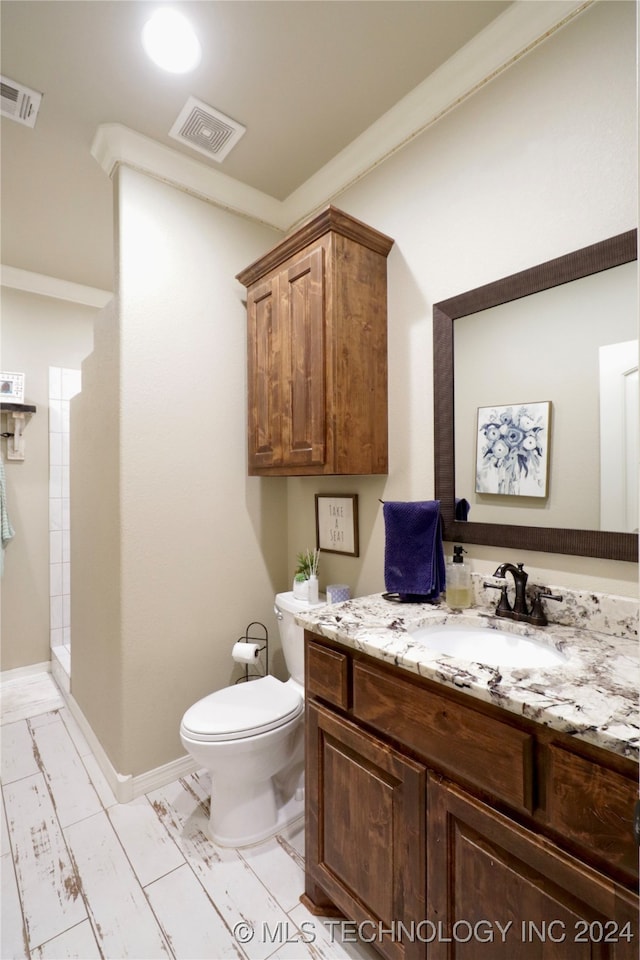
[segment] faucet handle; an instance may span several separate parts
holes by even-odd
[[[554,595],[539,589],[536,593],[530,615],[530,621],[533,625],[544,626],[548,624],[548,620],[542,602],[543,599],[550,599],[556,601],[563,601],[563,595]]]
[[[501,593],[499,602],[495,612],[495,616],[506,616],[511,617],[513,613],[513,609],[509,602],[507,594],[507,581],[506,577],[494,576],[488,578],[483,582],[483,586],[487,588],[500,589]]]
[[[483,583],[484,588],[488,588],[501,589],[507,585],[506,577],[492,576],[487,577]]]

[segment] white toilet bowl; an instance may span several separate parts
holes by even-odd
[[[186,711],[180,726],[180,735],[183,746],[199,765],[211,772],[212,785],[209,828],[211,838],[220,845],[241,847],[267,839],[304,813],[304,690],[300,681],[303,646],[303,630],[295,625],[293,618],[296,609],[310,608],[308,603],[294,600],[292,593],[276,596],[276,605],[285,659],[293,676],[284,683],[271,675],[225,688],[201,699]]]
[[[211,838],[223,846],[237,847],[263,840],[303,813],[304,797],[301,786],[303,756],[303,719],[304,701],[296,685],[268,677],[219,690],[200,700],[187,710],[180,725],[180,738],[184,747],[198,763],[211,772],[212,791],[209,827]],[[279,782],[276,776],[286,767],[294,767],[297,755],[299,768],[297,780],[291,774]]]

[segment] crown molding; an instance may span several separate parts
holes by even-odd
[[[0,282],[3,287],[11,288],[26,292],[93,307],[101,308],[105,306],[113,296],[112,292],[93,287],[87,286],[18,268],[5,265],[0,265]]]
[[[596,0],[517,0],[439,68],[284,200],[280,201],[234,179],[200,161],[191,158],[119,124],[105,124],[98,128],[91,149],[92,154],[108,175],[112,175],[118,163],[130,166],[231,211],[284,231],[314,213],[418,136],[592,5]]]
[[[285,218],[289,227],[339,195],[425,131],[591,6],[596,0],[516,0],[513,4],[441,66],[303,184],[289,195],[283,203],[287,213]]]
[[[102,124],[98,129],[91,147],[91,154],[110,177],[119,163],[144,172],[222,207],[280,229],[284,228],[282,203],[264,193],[171,148],[120,124]]]

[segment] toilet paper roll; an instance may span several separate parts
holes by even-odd
[[[259,644],[239,641],[234,644],[232,651],[232,659],[237,662],[242,663],[251,663],[255,662],[259,655],[260,649]]]
[[[343,584],[333,584],[326,587],[326,595],[328,603],[336,603],[345,601],[351,598],[350,586]]]

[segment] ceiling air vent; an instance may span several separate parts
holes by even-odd
[[[213,108],[191,96],[169,132],[172,138],[219,162],[223,160],[244,134],[246,128]]]
[[[42,98],[42,94],[1,75],[1,114],[19,123],[34,128]]]

